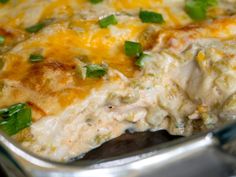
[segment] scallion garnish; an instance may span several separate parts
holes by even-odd
[[[91,3],[96,4],[102,2],[104,0],[90,0]]]
[[[91,64],[86,66],[85,65],[86,71],[86,77],[91,78],[99,78],[104,76],[107,72],[107,67],[105,65]]]
[[[41,62],[44,58],[41,54],[31,54],[29,57],[29,61],[33,63],[37,62]]]
[[[0,129],[9,135],[13,135],[17,133],[23,129],[29,127],[31,124],[32,119],[31,116],[31,109],[27,104],[23,103],[19,103],[11,106],[7,108],[0,109]]]
[[[142,22],[147,23],[163,23],[164,21],[164,19],[162,15],[158,13],[154,12],[141,10],[139,13],[139,18],[140,18]]]
[[[146,61],[148,61],[146,60],[150,58],[150,55],[144,53],[142,54],[141,55],[136,61],[135,64],[141,68],[143,68],[145,64]]]
[[[185,10],[187,13],[193,20],[197,21],[206,19],[207,15],[207,10],[208,8],[217,4],[217,0],[187,0],[185,4]]]
[[[126,41],[125,44],[125,54],[130,57],[139,57],[142,53],[142,47],[140,43],[130,41]]]
[[[99,24],[101,28],[106,28],[110,25],[114,25],[117,24],[117,20],[115,15],[110,15],[106,17],[100,20],[99,19]]]
[[[0,44],[4,44],[5,40],[5,37],[1,35],[0,36]]]

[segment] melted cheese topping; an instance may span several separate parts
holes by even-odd
[[[6,38],[5,44],[0,47],[1,58],[4,62],[4,66],[0,71],[0,82],[2,86],[0,101],[0,108],[21,102],[29,103],[33,111],[33,125],[19,133],[15,138],[32,151],[55,160],[67,160],[91,149],[112,138],[119,136],[127,129],[132,129],[136,131],[167,129],[174,134],[190,135],[194,130],[194,119],[202,119],[205,129],[218,122],[217,115],[232,115],[234,99],[230,97],[235,91],[234,79],[235,66],[234,61],[235,55],[233,51],[236,32],[235,9],[235,1],[219,0],[219,5],[208,10],[208,16],[217,20],[196,24],[189,18],[184,9],[185,0],[105,0],[101,3],[95,5],[86,0],[53,0],[47,1],[22,0],[18,1],[10,1],[5,4],[0,4],[0,34]],[[109,69],[108,73],[105,77],[98,79],[81,79],[77,72],[77,67],[83,58],[90,63],[107,65]],[[152,56],[143,69],[135,67],[135,59],[126,56],[124,50],[124,44],[127,40],[140,42],[146,52]],[[150,10],[162,14],[165,20],[165,24],[142,23],[138,16],[140,9]],[[118,23],[107,28],[100,28],[98,22],[101,18],[115,13]],[[47,25],[37,33],[30,34],[24,29],[44,21]],[[37,63],[29,63],[29,56],[33,53],[41,53],[44,57],[44,61]],[[214,107],[226,101],[228,106],[223,106],[221,113]],[[225,85],[220,83],[224,81]]]
[[[139,70],[134,65],[134,60],[127,57],[124,53],[124,41],[129,40],[138,41],[143,35],[147,36],[151,27],[154,33],[160,29],[160,24],[154,27],[150,24],[145,24],[140,21],[136,14],[141,7],[149,9],[151,8],[161,12],[166,16],[166,25],[180,25],[179,21],[172,13],[168,4],[161,1],[128,1],[125,3],[118,1],[109,1],[97,5],[93,5],[85,0],[75,1],[54,0],[50,2],[34,2],[28,1],[16,2],[12,2],[2,5],[2,15],[0,12],[0,23],[11,31],[18,31],[24,34],[20,39],[16,39],[18,35],[12,37],[12,40],[23,40],[30,36],[23,29],[46,19],[53,19],[51,24],[45,30],[34,35],[27,40],[19,44],[11,51],[4,55],[6,63],[1,76],[2,79],[12,79],[23,83],[23,88],[30,89],[34,92],[40,92],[39,96],[31,98],[27,97],[28,101],[32,102],[41,108],[44,113],[54,114],[62,110],[61,105],[66,106],[74,102],[75,99],[67,99],[67,104],[63,104],[58,95],[59,90],[57,88],[57,95],[52,87],[59,87],[51,84],[56,82],[51,81],[54,77],[44,77],[56,68],[58,75],[65,73],[69,76],[64,78],[64,80],[69,79],[75,90],[84,90],[81,92],[71,92],[71,98],[83,98],[90,93],[90,90],[95,88],[97,81],[90,81],[95,84],[87,84],[87,81],[79,81],[79,86],[74,71],[77,62],[76,57],[85,56],[93,63],[104,63],[128,77],[132,77]],[[111,13],[122,13],[118,18],[119,23],[106,29],[101,29],[98,25],[98,19],[101,17]],[[30,54],[38,51],[42,51],[45,57],[45,64],[39,64],[33,65],[28,63],[28,58]],[[56,100],[54,109],[48,108],[40,103],[41,97],[43,97],[43,103],[47,103],[51,100]],[[8,105],[20,100],[17,96],[16,98],[1,102],[0,106]],[[20,64],[21,76],[18,71],[13,68]],[[8,49],[13,45],[9,39],[9,45],[5,48]],[[24,96],[29,95],[24,91],[20,91]],[[14,9],[14,13],[7,13],[10,9]],[[8,56],[14,56],[15,60],[10,60]],[[127,15],[125,11],[119,8],[128,10],[126,11],[132,15]],[[28,16],[32,12],[37,13],[33,16]],[[42,83],[36,85],[38,78]],[[41,95],[47,93],[48,99]],[[59,86],[62,90],[67,88]],[[77,9],[83,9],[79,13]],[[105,9],[104,13],[100,9]],[[179,13],[183,13],[180,8]],[[183,24],[187,22],[182,20]],[[37,77],[34,72],[38,73]],[[71,80],[74,80],[73,85]],[[48,73],[43,75],[44,72]]]

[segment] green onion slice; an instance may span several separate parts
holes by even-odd
[[[154,12],[141,10],[139,14],[139,18],[140,18],[142,22],[147,23],[163,23],[164,21],[164,19],[162,15],[158,13]]]
[[[140,43],[130,41],[126,41],[125,44],[125,54],[130,57],[139,57],[142,53],[142,47]]]
[[[194,20],[197,21],[203,20],[207,18],[207,9],[212,6],[215,6],[217,4],[217,0],[187,0],[185,4],[185,10],[188,15]]]
[[[33,63],[38,62],[39,62],[43,61],[44,57],[40,54],[31,54],[29,58],[29,61]]]
[[[7,108],[4,108],[0,109],[0,129],[9,135],[13,135],[17,133],[25,128],[29,127],[31,125],[32,119],[31,113],[31,109],[27,104],[23,103],[19,103],[11,106]]]
[[[114,25],[118,23],[115,15],[111,15],[109,16],[108,16],[100,20],[99,19],[99,24],[101,28],[106,28],[110,25]]]
[[[187,1],[185,5],[185,9],[187,13],[193,20],[197,21],[206,19],[207,9],[205,6],[205,5],[198,1],[190,0],[191,1]]]
[[[144,53],[142,54],[141,55],[136,61],[135,64],[141,68],[143,68],[145,64],[145,63],[151,56],[147,54]]]
[[[106,74],[108,69],[107,68],[105,65],[91,64],[86,66],[85,65],[86,71],[86,77],[91,78],[98,78],[102,77]]]

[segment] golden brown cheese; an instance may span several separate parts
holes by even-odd
[[[76,1],[71,1],[56,0],[49,2],[33,2],[29,1],[15,2],[10,2],[2,6],[2,13],[0,13],[0,21],[2,27],[14,31],[19,31],[23,34],[20,40],[28,39],[18,45],[11,51],[3,55],[3,59],[5,64],[0,77],[5,80],[11,80],[18,81],[16,88],[10,93],[6,94],[9,98],[2,98],[0,105],[2,107],[18,102],[27,101],[36,105],[46,114],[54,114],[61,111],[63,107],[70,105],[76,98],[83,98],[88,94],[91,89],[95,88],[102,81],[85,81],[79,80],[75,72],[76,64],[76,57],[85,56],[93,63],[105,63],[129,77],[132,77],[138,68],[134,66],[134,61],[124,54],[123,44],[125,40],[137,40],[144,35],[152,35],[159,27],[152,27],[152,25],[142,23],[136,14],[141,7],[149,9],[153,9],[153,7],[159,7],[154,11],[159,11],[166,12],[166,19],[168,23],[176,25],[176,16],[174,19],[169,6],[168,8],[163,1],[146,1],[140,2],[132,1],[124,3],[115,1],[105,2],[100,5],[93,5],[86,0]],[[101,29],[98,25],[98,19],[103,15],[115,12],[121,14],[118,24],[107,29]],[[53,19],[52,24],[46,27],[45,31],[40,32],[27,39],[30,35],[25,30],[25,28],[33,25],[45,19]],[[42,63],[33,65],[28,62],[28,58],[30,54],[38,51],[43,53],[46,60]],[[126,15],[121,8],[126,9],[127,13],[135,14],[134,17]],[[7,48],[13,46],[10,42],[5,44]],[[12,41],[16,41],[19,35],[12,37]],[[35,16],[30,16],[31,12],[35,12]],[[52,101],[54,106],[48,106]],[[14,13],[7,12],[14,9]],[[35,94],[28,94],[29,90]],[[76,9],[85,9],[80,12]],[[5,88],[9,87],[6,81]],[[69,96],[63,99],[65,94]],[[183,25],[184,23],[189,20],[183,20]],[[99,12],[105,8],[105,11]],[[184,12],[180,10],[180,14]],[[143,41],[148,43],[148,40]]]

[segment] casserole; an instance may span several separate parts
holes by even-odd
[[[65,1],[61,0],[41,1],[25,0],[27,1],[1,1],[0,23],[2,26],[1,33],[1,60],[2,66],[0,75],[1,85],[0,111],[1,119],[0,127],[5,132],[10,135],[24,147],[38,155],[57,161],[69,161],[83,154],[109,140],[119,136],[127,130],[133,132],[166,129],[172,134],[185,136],[211,129],[235,119],[235,68],[236,62],[235,44],[236,24],[234,0],[191,0],[161,1],[150,0],[146,1],[80,0]]]

